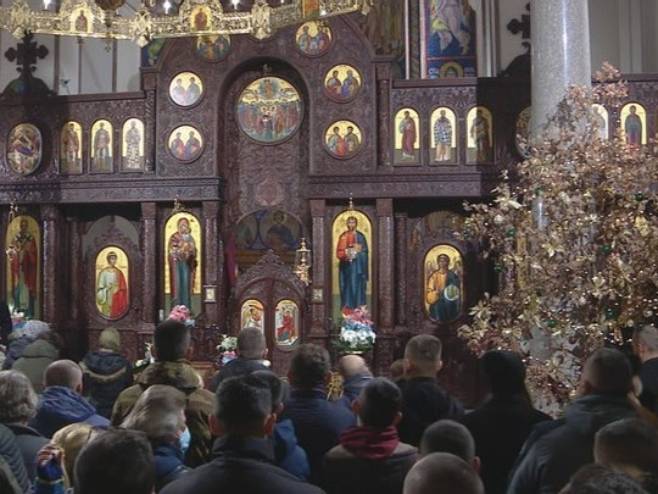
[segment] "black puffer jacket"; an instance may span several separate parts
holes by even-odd
[[[17,444],[16,439],[12,431],[4,425],[0,424],[0,455],[9,466],[15,478],[21,487],[26,493],[30,487],[30,484],[23,460],[23,457]]]
[[[129,361],[120,354],[109,351],[88,352],[80,364],[84,372],[84,393],[91,404],[95,406],[99,415],[110,418],[113,406],[119,394],[133,383],[132,372],[132,367]]]

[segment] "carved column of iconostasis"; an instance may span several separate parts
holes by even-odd
[[[407,289],[407,265],[406,267],[408,253],[406,248],[407,244],[407,213],[395,213],[395,258],[394,256],[396,270],[395,277],[395,289],[396,312],[396,326],[406,326],[406,319],[407,303],[406,299]]]
[[[390,95],[391,67],[390,60],[385,63],[376,64],[377,90],[378,122],[378,158],[380,166],[391,166],[390,149],[390,125],[389,121],[390,109]]]
[[[157,272],[157,226],[156,222],[157,214],[157,208],[156,203],[150,202],[145,202],[141,204],[142,226],[142,232],[141,245],[143,257],[142,318],[145,327],[149,329],[153,328],[156,321],[156,311],[158,297]]]
[[[143,73],[142,82],[143,89],[146,93],[145,110],[145,149],[148,150],[145,154],[145,169],[147,173],[155,173],[155,154],[156,146],[151,144],[156,142],[156,100],[157,74],[153,73]]]
[[[218,288],[219,282],[222,278],[223,268],[223,253],[220,249],[218,221],[219,223],[219,203],[215,201],[208,201],[202,203],[203,225],[204,236],[203,241],[204,248],[203,252],[204,256],[204,281],[202,291],[202,301],[204,309],[206,326],[216,325],[220,322],[217,298]]]
[[[81,312],[82,304],[80,303],[84,298],[82,291],[83,269],[83,265],[82,260],[83,256],[82,247],[82,241],[84,233],[84,225],[74,216],[67,216],[66,221],[68,228],[69,256],[68,254],[70,273],[69,275],[70,299],[67,324],[70,328],[77,327],[81,319]]]
[[[331,264],[328,260],[326,249],[327,242],[326,237],[326,221],[325,219],[327,211],[325,200],[322,199],[318,200],[309,200],[312,219],[312,236],[313,254],[311,302],[311,313],[312,321],[309,336],[326,336],[326,321],[327,317],[325,301],[331,299],[331,287],[325,282],[330,278],[328,275]]]
[[[59,253],[60,234],[63,230],[62,225],[61,214],[57,205],[41,205],[41,213],[43,229],[43,254],[42,258],[43,286],[43,319],[57,328],[61,316],[58,312],[58,297],[64,293],[61,289],[61,277],[58,275],[64,266],[63,257]],[[62,310],[68,310],[64,303],[61,305]]]
[[[2,233],[2,239],[1,243],[4,261],[0,263],[0,288],[1,299],[10,305],[8,269],[9,258],[7,254],[9,243],[7,235],[9,224],[9,208],[3,207],[0,211],[0,230]]]
[[[395,340],[393,335],[395,307],[394,300],[395,293],[394,289],[395,267],[393,200],[389,199],[376,199],[376,210],[378,227],[377,244],[378,273],[377,284],[379,310],[377,320],[378,337],[375,352],[375,365],[377,373],[381,373],[389,368],[392,362]]]

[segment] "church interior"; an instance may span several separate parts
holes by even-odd
[[[15,324],[30,319],[45,320],[64,340],[64,353],[76,361],[97,345],[100,332],[111,325],[121,333],[122,351],[132,362],[143,358],[156,326],[178,305],[189,308],[195,367],[209,376],[217,367],[220,342],[252,325],[264,331],[273,371],[285,377],[293,351],[302,343],[318,343],[339,355],[336,342],[359,346],[340,334],[346,320],[367,323],[375,337],[364,337],[361,349],[376,374],[386,375],[413,335],[434,334],[444,343],[442,383],[468,405],[478,396],[477,357],[459,332],[485,295],[499,292],[503,283],[497,264],[484,255],[485,241],[462,235],[470,204],[484,204],[494,198],[502,177],[528,158],[525,140],[570,84],[592,85],[592,74],[608,61],[622,73],[628,92],[618,108],[598,104],[601,139],[613,139],[622,131],[629,146],[646,147],[658,132],[658,5],[651,0],[551,0],[571,11],[559,19],[538,1],[514,0],[197,0],[140,2],[5,0],[0,5],[0,168],[0,227],[5,261],[0,264],[0,298],[6,301]],[[151,12],[133,32],[121,31],[146,5]],[[18,15],[19,11],[64,15],[66,21],[48,24],[46,15]]]

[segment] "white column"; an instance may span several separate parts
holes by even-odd
[[[565,97],[567,87],[574,84],[591,86],[591,69],[588,0],[532,0],[531,7],[532,69],[532,112],[531,131],[533,135],[537,135],[545,125],[549,117],[555,113],[558,103]]]

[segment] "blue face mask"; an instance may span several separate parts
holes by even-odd
[[[188,430],[187,426],[179,438],[179,446],[184,456],[186,454],[190,446],[191,439],[191,435],[189,429]]]

